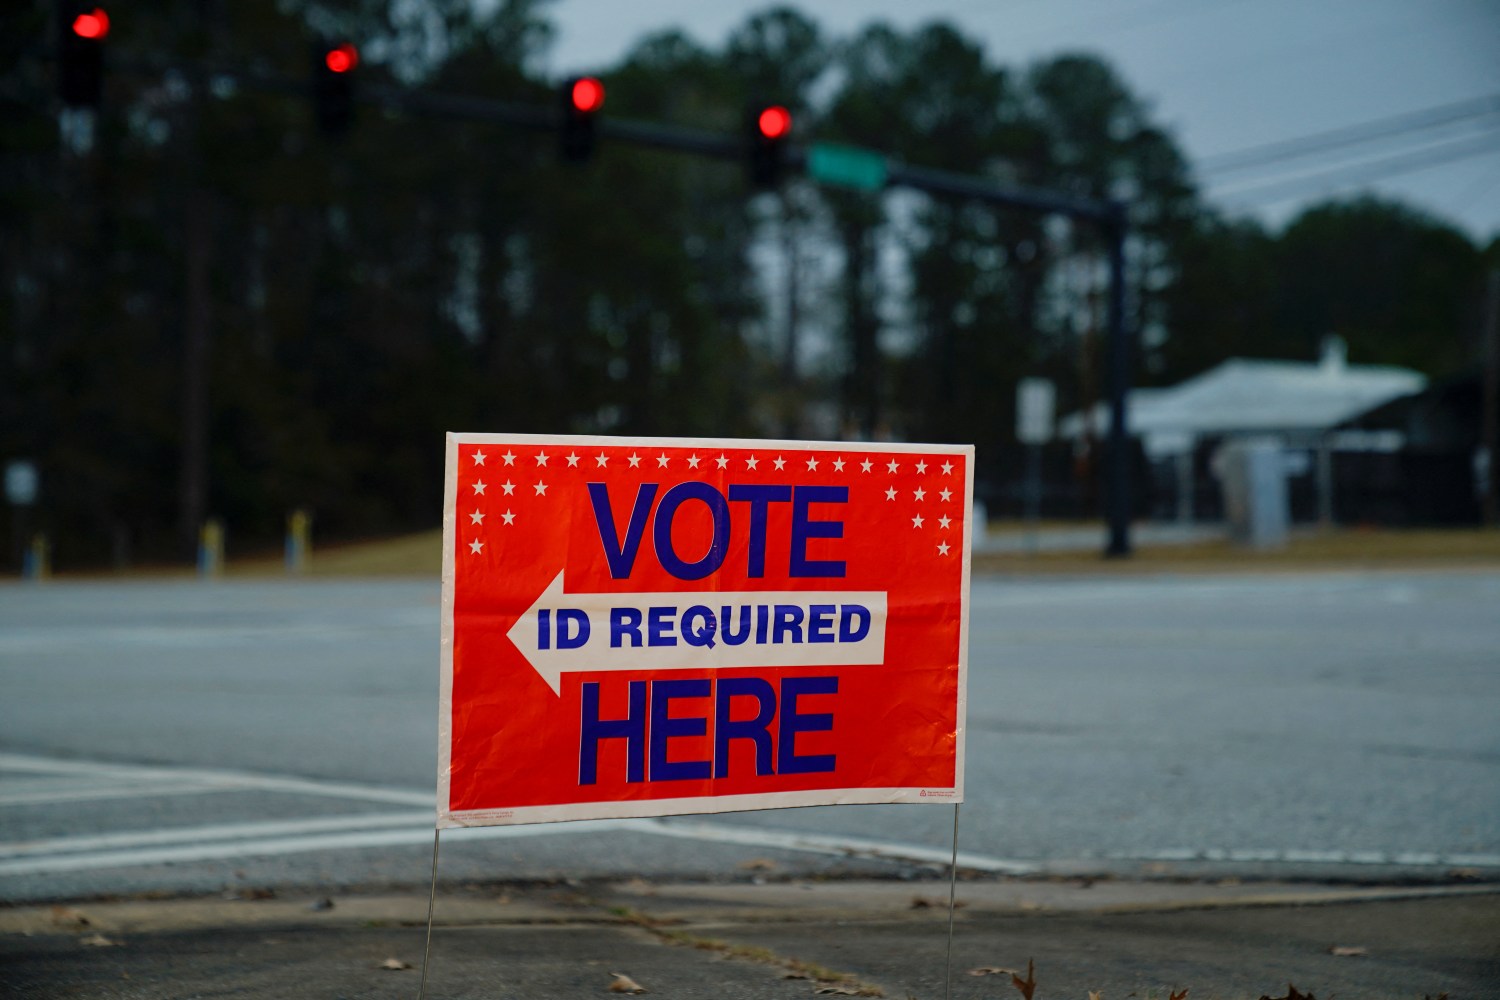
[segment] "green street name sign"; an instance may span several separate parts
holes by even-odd
[[[886,159],[879,153],[855,147],[834,144],[819,143],[809,146],[806,163],[809,176],[824,183],[868,191],[878,191],[886,186],[888,173]]]

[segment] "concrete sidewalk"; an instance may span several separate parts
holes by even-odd
[[[1291,983],[1304,994],[1326,997],[1500,997],[1500,885],[1349,887],[1267,883],[1189,883],[1142,881],[988,880],[959,882],[952,964],[952,997],[1020,997],[1011,976],[1034,964],[1037,997],[1163,998],[1188,989],[1193,998],[1284,997]],[[633,982],[653,996],[761,1000],[832,995],[943,998],[948,885],[937,881],[813,881],[656,884],[637,880],[540,886],[444,885],[439,892],[427,993],[431,997],[565,998],[613,995]],[[102,902],[0,909],[0,993],[9,997],[414,997],[418,994],[427,903],[426,892],[345,895],[322,901],[311,896]]]

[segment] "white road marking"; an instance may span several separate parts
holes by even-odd
[[[430,792],[224,770],[126,765],[0,753],[0,770],[59,779],[54,788],[28,778],[23,789],[0,796],[0,805],[232,791],[257,791],[415,806],[408,811],[180,827],[0,843],[0,876],[36,875],[99,869],[351,849],[424,845],[432,840],[435,822],[434,794]],[[672,819],[623,819],[449,830],[447,836],[461,840],[511,839],[615,831],[774,850],[946,866],[950,850],[920,845],[738,825],[731,822]],[[1476,853],[1395,852],[1246,848],[1172,849],[1107,855],[1104,860],[1119,862],[1224,862],[1470,868],[1500,868],[1500,854]],[[1024,874],[1047,870],[1050,864],[959,852],[960,867],[1001,874]]]
[[[96,784],[99,778],[137,782],[126,794],[145,797],[154,794],[185,794],[193,792],[264,791],[379,802],[435,809],[435,793],[311,779],[292,778],[228,770],[110,764],[85,761],[67,761],[13,754],[0,753],[0,773],[7,770],[78,777],[89,781],[58,787],[56,801],[88,799],[92,793],[114,792]],[[15,795],[41,795],[37,792],[19,792]],[[91,797],[118,797],[114,795],[95,794]],[[154,779],[159,785],[146,784]]]
[[[53,626],[13,625],[0,634],[0,652],[13,654],[43,652],[61,647],[88,646],[114,647],[121,646],[183,648],[293,641],[331,642],[370,641],[373,637],[405,632],[420,634],[426,632],[436,633],[440,620],[435,608],[394,608],[383,611],[378,618],[337,623],[272,621],[213,625],[94,625],[74,624],[62,630]]]
[[[0,876],[45,874],[157,864],[167,864],[257,856],[273,856],[319,851],[429,844],[433,838],[435,816],[425,826],[382,830],[240,840],[188,845],[16,859],[0,862]],[[463,831],[471,839],[494,839],[519,838],[556,833],[581,833],[612,828],[632,821],[602,820],[567,824],[567,830],[550,830],[535,826],[489,827]]]
[[[1500,854],[1482,853],[1448,853],[1405,851],[1394,852],[1258,848],[1224,849],[1169,848],[1155,851],[1110,853],[1104,856],[1105,860],[1120,862],[1143,862],[1182,863],[1205,862],[1315,864],[1363,866],[1381,865],[1403,867],[1482,868],[1500,868]]]
[[[435,816],[431,811],[404,811],[397,813],[358,814],[291,820],[280,820],[167,828],[120,833],[72,836],[37,840],[0,843],[0,859],[77,853],[182,843],[198,843],[217,840],[245,840],[354,829],[369,829],[404,826],[431,827]]]
[[[208,784],[200,781],[157,783],[143,782],[133,787],[116,786],[110,787],[89,786],[72,788],[66,787],[9,793],[0,793],[0,806],[32,805],[127,798],[169,796],[225,791],[230,790],[221,785]]]

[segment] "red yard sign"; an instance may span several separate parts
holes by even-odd
[[[447,437],[438,821],[441,828],[846,803],[962,801],[973,450],[967,446],[729,440],[451,434]]]

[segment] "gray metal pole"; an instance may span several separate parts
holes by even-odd
[[[1112,206],[1112,216],[1105,228],[1108,236],[1110,280],[1107,321],[1110,418],[1106,491],[1106,516],[1108,527],[1108,539],[1105,557],[1122,558],[1131,555],[1130,531],[1131,503],[1131,457],[1127,424],[1127,398],[1130,387],[1132,348],[1125,312],[1125,277],[1124,252],[1128,223],[1125,206],[1117,201]]]
[[[1487,455],[1482,514],[1483,523],[1491,528],[1500,526],[1500,268],[1490,271],[1487,285],[1482,384],[1482,418],[1481,439]]]

